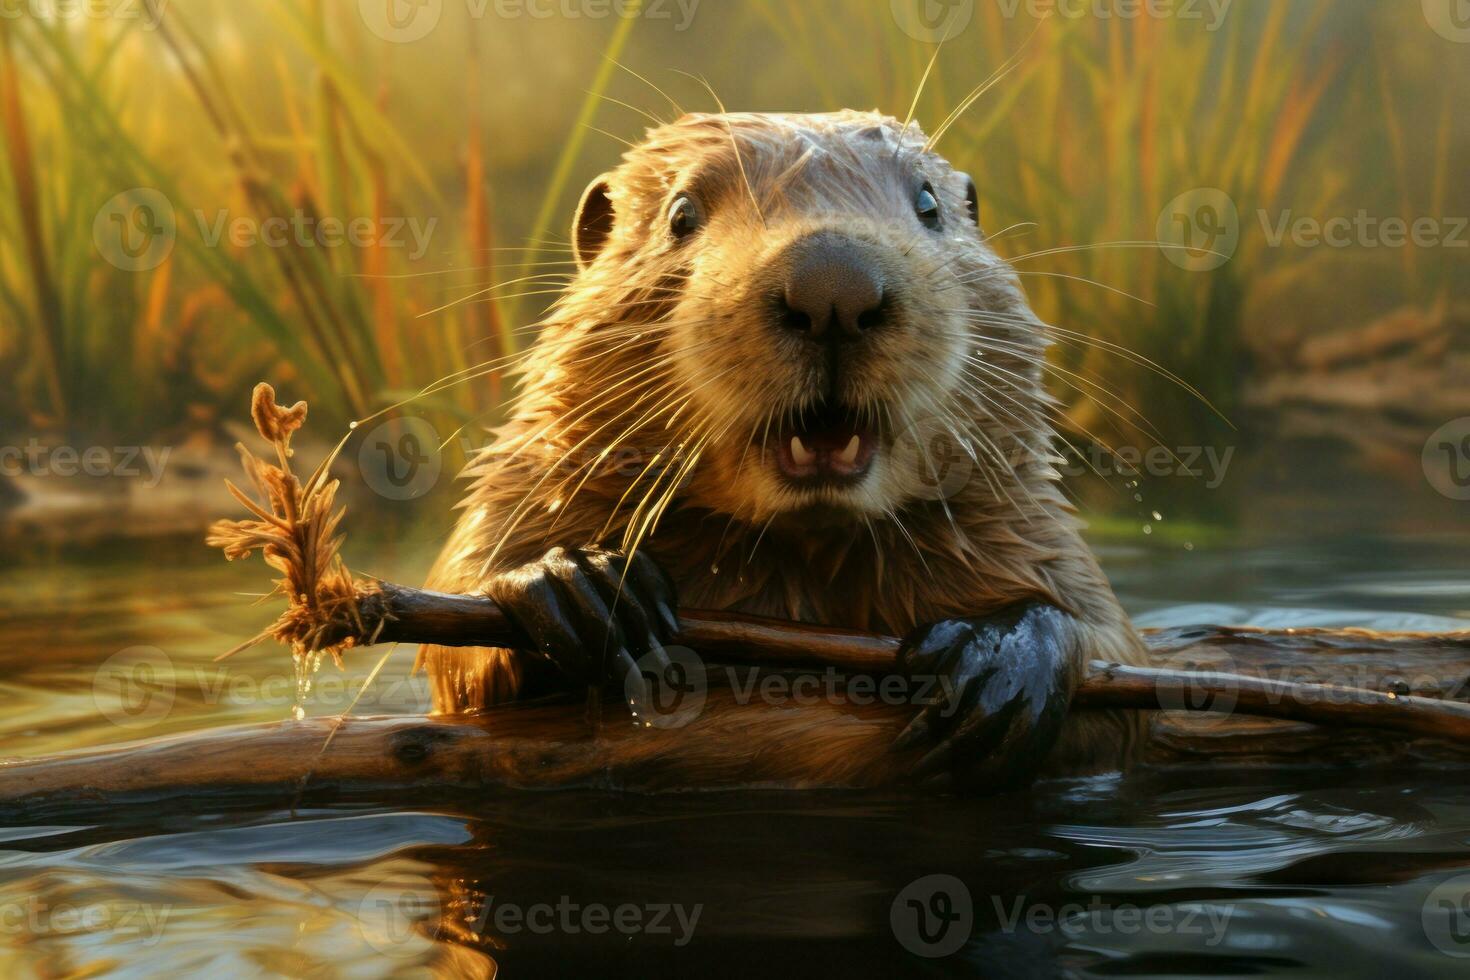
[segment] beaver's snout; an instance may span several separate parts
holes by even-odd
[[[802,239],[789,248],[782,258],[787,271],[785,284],[775,296],[779,324],[785,328],[807,334],[813,339],[830,343],[857,339],[886,321],[889,304],[882,270],[870,247],[844,234],[823,232]]]

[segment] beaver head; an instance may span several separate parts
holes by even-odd
[[[578,273],[552,313],[528,371],[546,426],[536,431],[600,469],[618,446],[638,445],[645,453],[625,498],[637,526],[639,502],[654,520],[677,491],[682,503],[761,524],[791,520],[826,523],[871,519],[935,496],[935,445],[960,455],[999,494],[1012,479],[1016,454],[1043,452],[1048,405],[1039,380],[1044,337],[1010,270],[986,242],[974,183],[931,149],[919,128],[878,114],[847,111],[827,114],[694,114],[656,129],[584,193],[572,231]],[[581,473],[559,486],[586,484]]]

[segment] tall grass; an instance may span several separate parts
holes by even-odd
[[[1012,68],[948,128],[938,148],[977,180],[984,222],[999,250],[1013,261],[1040,316],[1084,338],[1059,335],[1054,381],[1075,430],[1137,440],[1138,412],[1168,422],[1166,439],[1224,430],[1210,405],[1161,373],[1118,353],[1117,344],[1181,376],[1230,416],[1238,375],[1245,369],[1239,342],[1252,325],[1240,320],[1253,284],[1283,271],[1246,224],[1258,209],[1274,210],[1289,201],[1298,211],[1315,213],[1343,189],[1331,182],[1312,184],[1313,162],[1342,149],[1333,125],[1346,94],[1359,84],[1349,39],[1360,26],[1329,22],[1332,0],[1262,4],[1253,17],[1240,7],[1214,33],[1189,20],[1006,17],[1001,3],[978,2],[970,28],[946,44],[917,104],[917,118],[932,131],[994,69],[1013,62]],[[765,0],[761,10],[791,48],[804,54],[812,83],[825,103],[877,104],[901,117],[918,89],[928,58],[911,45],[909,58],[879,57],[895,41],[884,11],[866,12],[860,24]],[[1188,258],[1183,237],[1160,236],[1160,215],[1180,195],[1203,188],[1221,189],[1235,202],[1242,220],[1240,247],[1219,270],[1191,272],[1169,257]],[[856,39],[871,46],[851,60],[885,67],[857,82],[848,74],[835,81],[820,53]]]
[[[497,24],[480,23],[434,50],[457,86],[423,126],[419,59],[364,32],[354,2],[263,0],[247,9],[205,0],[156,8],[160,30],[110,22],[0,18],[0,372],[0,424],[133,434],[211,425],[233,415],[261,374],[310,390],[314,410],[345,424],[450,375],[467,378],[421,401],[444,419],[466,421],[494,411],[510,382],[499,372],[474,366],[511,354],[572,266],[558,233],[574,180],[593,154],[583,141],[621,60],[652,72],[676,59],[639,43],[640,20],[580,26],[604,48],[577,64],[581,106],[561,139],[525,149],[540,190],[531,201],[509,191],[489,154],[523,135],[494,126],[512,99],[534,112],[540,87],[501,88],[484,50]],[[1420,182],[1421,139],[1407,120],[1398,60],[1365,57],[1363,5],[1349,0],[1285,0],[1238,5],[1215,34],[1187,21],[1006,18],[994,0],[978,0],[970,30],[944,47],[916,110],[931,132],[992,71],[1014,57],[1014,69],[956,119],[938,148],[977,179],[985,225],[1018,268],[1040,315],[1069,331],[1054,354],[1069,419],[1079,432],[1128,431],[1132,407],[1158,422],[1167,439],[1197,438],[1221,425],[1202,402],[1141,362],[1145,358],[1182,377],[1230,414],[1249,338],[1272,326],[1247,315],[1253,296],[1300,275],[1322,275],[1314,258],[1267,249],[1249,233],[1228,263],[1211,273],[1183,270],[1155,240],[1164,205],[1193,188],[1220,188],[1236,202],[1245,225],[1257,209],[1327,210],[1387,184],[1363,147],[1384,146],[1400,189]],[[886,4],[748,2],[740,8],[702,10],[716,25],[702,41],[665,37],[719,87],[804,109],[877,106],[903,116],[933,53],[897,30]],[[431,256],[417,261],[401,248],[240,247],[206,241],[192,213],[220,211],[258,221],[290,215],[436,220]],[[176,250],[159,268],[132,274],[101,261],[91,235],[96,210],[121,189],[158,189],[180,214]],[[1452,207],[1450,101],[1445,102],[1426,207]],[[1408,294],[1451,289],[1459,273],[1405,252],[1398,287]],[[230,42],[247,24],[270,41]],[[436,133],[428,147],[404,128]]]

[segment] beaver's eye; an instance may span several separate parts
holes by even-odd
[[[668,216],[670,231],[676,239],[683,239],[698,229],[700,221],[699,209],[692,198],[687,195],[680,195],[671,205]]]
[[[915,201],[916,214],[925,225],[932,228],[937,228],[940,223],[940,211],[939,204],[930,184],[926,182],[919,191]]]

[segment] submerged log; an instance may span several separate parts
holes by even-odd
[[[144,806],[213,810],[348,803],[419,804],[525,790],[588,788],[635,792],[761,787],[785,789],[902,787],[908,760],[885,749],[912,709],[857,712],[837,701],[790,705],[741,703],[731,688],[711,687],[706,708],[684,727],[640,729],[625,724],[595,723],[568,701],[514,705],[474,717],[328,718],[216,729],[83,753],[0,764],[0,819],[27,822]],[[1310,630],[1268,631],[1211,627],[1148,632],[1154,672],[1101,665],[1078,694],[1077,707],[1162,707],[1154,717],[1141,764],[1153,767],[1300,767],[1470,763],[1470,707],[1463,703],[1470,674],[1470,634],[1432,635]],[[839,751],[818,770],[789,748],[792,731],[809,731],[815,719]],[[1332,728],[1291,720],[1305,714],[1335,722]],[[725,621],[709,628],[747,631],[749,624]]]

